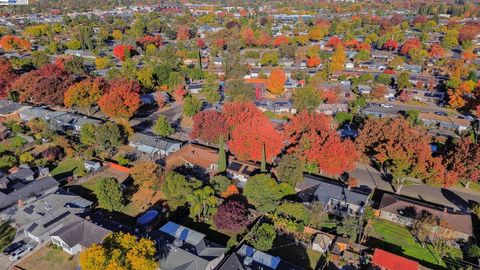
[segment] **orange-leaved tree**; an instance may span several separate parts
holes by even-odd
[[[107,90],[99,100],[98,103],[103,113],[110,117],[119,119],[122,118],[128,119],[134,114],[141,105],[140,94],[140,87],[138,83],[134,82],[124,79],[116,79],[111,82]]]
[[[271,93],[276,95],[280,95],[283,94],[284,90],[284,86],[286,81],[286,77],[285,73],[282,69],[278,68],[273,70],[272,71],[267,81],[266,86],[267,90]]]

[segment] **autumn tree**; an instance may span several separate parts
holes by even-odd
[[[296,89],[293,94],[293,102],[296,109],[300,112],[304,110],[311,111],[315,110],[321,102],[321,96],[319,91],[314,87],[310,85],[300,88]]]
[[[272,43],[273,43],[273,46],[278,47],[285,44],[289,44],[290,43],[290,39],[286,36],[285,35],[282,35],[275,37]]]
[[[286,80],[285,72],[281,69],[275,69],[271,72],[270,76],[267,81],[266,87],[269,92],[275,95],[279,95],[283,94],[284,90],[284,87]]]
[[[90,247],[80,253],[80,257],[79,262],[82,269],[87,270],[110,269],[153,270],[158,269],[158,263],[155,258],[156,253],[155,242],[146,238],[140,238],[140,239],[133,235],[120,232],[120,233],[109,234],[105,239],[102,244],[94,244]]]
[[[87,78],[73,85],[68,88],[64,95],[64,103],[66,107],[78,106],[79,107],[87,110],[88,114],[90,114],[90,111],[93,106],[96,105],[106,87],[106,82],[101,78]]]
[[[465,187],[468,188],[471,182],[479,182],[480,178],[480,145],[477,143],[473,143],[471,137],[462,137],[456,144],[452,146],[444,157],[444,161],[448,169],[456,173],[459,179],[465,183]]]
[[[14,71],[11,64],[7,59],[1,58],[0,59],[0,98],[4,98],[6,96],[7,90],[14,81],[15,80],[16,80],[18,76]]]
[[[51,64],[47,64],[38,69],[24,74],[11,84],[9,90],[10,96],[16,97],[23,102],[27,102],[27,101],[38,104],[55,105],[63,105],[64,99],[64,95],[68,88],[74,83],[74,77],[63,69]]]
[[[193,126],[192,130],[190,134],[190,138],[195,139],[199,139],[206,142],[211,143],[218,143],[221,136],[223,136],[223,138],[227,138],[228,131],[228,127],[225,122],[226,120],[224,116],[220,113],[213,110],[203,111],[196,114],[193,118]]]
[[[116,45],[113,49],[113,56],[114,56],[121,61],[124,61],[129,58],[134,54],[135,50],[134,50],[133,46],[129,45],[119,44],[120,45]]]
[[[380,85],[380,84],[375,86],[372,92],[372,97],[376,99],[380,99],[384,98],[388,91],[387,87],[384,85]]]
[[[216,214],[213,216],[213,220],[216,227],[221,230],[232,233],[239,233],[246,229],[249,222],[248,215],[249,217],[249,211],[247,207],[242,202],[235,200],[225,200],[219,207]]]
[[[397,41],[390,39],[386,41],[383,46],[384,48],[390,51],[396,50],[398,47],[399,46]]]
[[[98,104],[103,113],[110,117],[115,118],[130,118],[137,110],[141,106],[140,93],[140,87],[138,83],[123,79],[116,79],[111,82],[107,89],[100,99],[99,98]]]
[[[130,175],[131,175],[133,179],[135,184],[141,187],[146,188],[150,188],[158,183],[160,179],[160,169],[159,165],[154,162],[150,161],[137,161],[132,167],[130,171]]]
[[[358,157],[358,155],[353,144],[350,140],[342,140],[333,127],[333,122],[331,117],[314,112],[310,113],[305,111],[291,118],[289,123],[284,126],[284,131],[288,139],[287,151],[295,155],[306,162],[317,166],[320,171],[325,173],[338,175],[353,168]]]
[[[432,44],[432,46],[430,48],[429,52],[428,52],[430,57],[439,58],[441,58],[445,56],[445,49],[438,44]]]
[[[346,58],[344,49],[342,45],[338,45],[335,49],[334,53],[332,54],[331,61],[331,67],[330,65],[331,71],[338,71],[343,69],[346,61]]]
[[[190,30],[188,26],[183,26],[185,25],[181,26],[180,26],[177,31],[177,36],[176,36],[178,40],[183,41],[190,39]]]
[[[18,50],[21,51],[27,51],[31,49],[31,45],[29,41],[20,37],[11,35],[5,35],[0,38],[0,46],[6,52]]]

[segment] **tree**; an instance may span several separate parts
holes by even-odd
[[[345,53],[344,49],[342,45],[337,45],[334,52],[332,55],[331,60],[331,65],[330,67],[332,71],[338,71],[343,69],[345,65],[346,59]]]
[[[155,257],[156,254],[155,241],[145,238],[138,239],[135,235],[120,233],[109,234],[101,245],[95,244],[80,253],[80,265],[83,270],[112,269],[147,270],[154,270],[158,268],[158,264]]]
[[[21,102],[27,102],[27,101],[38,104],[43,104],[55,106],[59,105],[63,105],[64,95],[68,88],[74,83],[74,77],[63,69],[51,64],[45,64],[39,69],[24,74],[11,84],[9,91],[11,95],[17,96]]]
[[[273,245],[273,243],[276,237],[276,232],[274,226],[270,224],[264,223],[260,225],[256,225],[249,234],[245,237],[247,241],[248,242],[252,244],[254,248],[260,251],[267,251],[271,249]]]
[[[24,164],[28,164],[34,161],[35,159],[31,153],[29,152],[22,152],[24,153],[20,154],[19,159],[20,163]]]
[[[187,195],[186,199],[190,206],[190,214],[197,218],[197,219],[204,220],[208,219],[210,212],[211,208],[216,207],[218,202],[214,194],[214,190],[208,186],[202,187],[204,188],[194,190],[192,194]]]
[[[29,41],[25,39],[23,39],[17,36],[9,35],[5,35],[0,38],[0,46],[6,52],[18,50],[19,51],[27,51],[31,49],[31,45]]]
[[[103,93],[106,86],[105,81],[101,78],[87,78],[73,85],[68,88],[64,95],[64,103],[66,107],[70,107],[74,106],[74,105],[87,110],[89,115],[91,109],[98,101]]]
[[[225,191],[220,194],[222,198],[227,198],[234,195],[238,195],[239,193],[239,191],[236,185],[232,184],[230,185],[229,185]]]
[[[153,133],[158,136],[163,137],[167,137],[171,135],[175,132],[174,127],[173,129],[170,123],[169,123],[167,119],[164,115],[160,115],[157,119],[153,127],[152,128]]]
[[[291,186],[286,183],[282,183],[278,184],[274,179],[269,176],[265,174],[257,174],[257,175],[250,177],[246,184],[244,188],[243,195],[247,197],[248,201],[254,205],[257,210],[264,212],[269,212],[274,210],[280,202],[282,198],[287,195],[294,194],[294,190]]]
[[[374,97],[376,99],[380,99],[384,98],[387,93],[387,87],[383,85],[376,85],[373,90],[372,93],[372,97]]]
[[[221,175],[217,175],[210,178],[210,185],[213,187],[217,194],[220,194],[226,191],[229,186],[230,186],[232,182],[225,176]]]
[[[390,51],[395,50],[398,48],[398,42],[394,40],[390,39],[391,40],[387,40],[384,44],[383,47],[388,50]]]
[[[116,45],[113,49],[113,56],[114,56],[121,61],[124,61],[132,56],[135,51],[133,47],[134,46],[129,45],[119,44],[120,45]]]
[[[443,48],[450,50],[457,46],[458,44],[458,38],[459,34],[457,30],[453,29],[451,29],[445,31],[441,44]]]
[[[239,233],[246,229],[249,222],[248,215],[249,217],[249,212],[246,206],[242,203],[236,200],[227,200],[219,206],[216,214],[213,216],[213,220],[216,227],[221,230],[231,233]]]
[[[100,70],[108,68],[110,66],[110,62],[108,58],[104,57],[97,57],[95,60],[95,66],[97,70]]]
[[[327,29],[320,26],[320,25],[316,25],[312,27],[311,27],[308,32],[308,39],[312,41],[319,41],[324,38],[324,37],[327,33]]]
[[[401,90],[409,86],[410,84],[409,80],[410,78],[410,74],[407,72],[402,72],[398,78],[397,81],[397,86],[399,90]]]
[[[107,177],[109,178],[102,178],[97,181],[95,190],[95,194],[97,198],[100,207],[109,211],[119,211],[123,206],[122,190],[121,190],[120,186],[115,178]]]
[[[319,105],[321,103],[320,92],[317,90],[312,86],[305,86],[294,91],[293,96],[293,102],[296,109],[300,112],[306,110],[310,112],[316,109]]]
[[[188,117],[191,117],[198,113],[201,109],[202,105],[202,102],[196,98],[192,96],[187,96],[184,101],[183,112],[184,115]]]
[[[255,93],[254,88],[250,86],[245,84],[243,79],[239,79],[237,80],[230,80],[226,82],[225,92],[227,96],[227,100],[231,102],[234,101],[238,102],[242,102],[253,101],[255,98]]]
[[[193,126],[192,130],[190,134],[190,138],[195,139],[200,139],[206,142],[211,143],[219,143],[220,137],[226,138],[228,134],[228,127],[225,122],[226,120],[224,116],[220,113],[214,110],[207,111],[203,111],[196,114],[193,118]]]
[[[110,149],[115,148],[121,145],[124,140],[123,135],[118,125],[111,122],[107,122],[103,124],[96,127],[95,132],[95,139],[96,143],[101,150],[106,150]]]
[[[468,188],[471,182],[479,182],[480,178],[480,145],[477,143],[473,143],[471,137],[462,137],[456,144],[451,147],[444,157],[444,161],[448,169],[456,173],[459,179],[465,182],[465,187]]]
[[[286,81],[286,79],[285,72],[281,69],[275,69],[271,72],[270,76],[267,81],[266,86],[267,90],[273,94],[275,95],[279,95],[283,94],[284,89],[284,85]]]
[[[190,30],[188,26],[183,25],[179,27],[177,31],[177,39],[181,41],[184,41],[190,39]]]
[[[430,57],[441,58],[445,56],[445,51],[443,47],[442,47],[438,44],[432,44],[432,46],[430,48],[429,53]]]
[[[87,123],[83,125],[80,130],[80,142],[85,145],[87,146],[91,146],[95,145],[96,141],[95,134],[95,125],[91,123]]]
[[[130,175],[131,175],[133,179],[135,184],[141,187],[150,188],[154,185],[159,182],[160,178],[159,174],[160,172],[160,168],[155,162],[151,161],[138,161],[132,167],[130,171]]]
[[[340,223],[336,228],[337,233],[343,235],[341,236],[346,237],[353,241],[357,238],[358,228],[359,228],[358,224],[358,220],[354,217],[344,217]]]
[[[224,149],[224,145],[223,136],[220,137],[219,148],[219,154],[217,164],[218,168],[218,172],[222,172],[226,171],[227,165],[226,151]]]
[[[101,97],[98,102],[101,110],[108,116],[114,118],[130,118],[137,110],[141,106],[140,93],[140,87],[138,83],[123,79],[116,79],[111,81],[107,91]]]
[[[213,104],[220,101],[221,99],[221,95],[219,91],[219,85],[214,74],[213,74],[208,73],[206,77],[203,84],[201,92],[205,95],[207,101]]]
[[[173,172],[169,172],[166,176],[165,180],[161,185],[161,189],[162,193],[167,201],[169,206],[172,211],[183,205],[187,202],[187,197],[191,195],[195,189],[201,186],[201,182],[195,179],[188,180],[182,175],[178,173]]]
[[[297,183],[303,181],[303,169],[305,165],[303,159],[299,159],[294,155],[288,154],[283,156],[278,165],[276,169],[277,175],[279,181],[287,183],[294,187],[295,187]]]
[[[263,54],[261,60],[260,59],[260,64],[263,66],[277,66],[278,64],[278,53],[276,52],[267,52]]]
[[[287,151],[294,154],[299,158],[303,160],[307,163],[315,164],[323,172],[338,175],[353,168],[358,155],[353,144],[350,140],[342,140],[332,127],[333,123],[332,118],[323,114],[311,113],[304,111],[291,118],[290,122],[284,126],[284,131],[288,139]]]
[[[279,214],[287,217],[294,220],[296,222],[301,223],[304,225],[308,225],[310,221],[310,214],[308,210],[302,203],[292,202],[284,202],[277,208],[276,212]]]

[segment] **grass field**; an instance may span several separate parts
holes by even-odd
[[[0,252],[4,250],[9,244],[11,244],[15,236],[16,230],[7,223],[5,222],[1,224],[0,225]]]
[[[51,171],[51,174],[55,179],[60,180],[78,173],[83,169],[84,169],[84,164],[82,160],[78,159],[68,159],[59,163],[58,166]]]
[[[418,261],[422,265],[435,269],[446,269],[446,264],[442,261],[432,254],[430,246],[422,247],[421,243],[418,243],[408,229],[400,225],[387,221],[378,219],[378,220],[373,221],[373,225],[374,231],[372,237],[368,238],[367,246],[377,248],[377,247],[396,254]],[[462,258],[463,255],[460,249],[454,249],[450,255],[453,258]]]
[[[41,269],[58,270],[73,270],[77,269],[78,265],[78,255],[72,256],[68,254],[59,248],[54,248],[53,249],[54,245],[43,247],[34,253],[24,259],[19,265],[22,269],[31,270]]]

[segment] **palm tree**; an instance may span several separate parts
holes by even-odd
[[[207,186],[202,189],[198,189],[194,191],[191,195],[187,197],[187,200],[190,204],[190,212],[196,216],[194,217],[206,219],[207,217],[208,211],[210,207],[215,207],[217,204],[217,200],[214,195],[214,191],[211,187]]]

